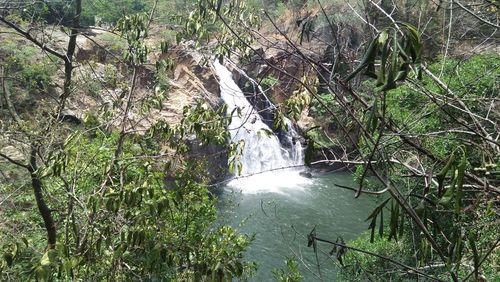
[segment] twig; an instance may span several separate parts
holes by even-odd
[[[500,29],[500,25],[495,24],[484,19],[480,17],[466,7],[458,1],[456,0],[451,1],[455,3],[456,3],[459,7],[477,19],[482,22],[495,28]]]
[[[388,261],[405,269],[410,273],[414,272],[413,273],[430,279],[434,281],[440,281],[444,282],[444,280],[431,276],[428,274],[410,266],[406,265],[391,258],[368,251],[346,245],[341,243],[335,242],[328,240],[319,238],[313,235],[313,239],[322,242],[326,243],[340,247],[352,250],[369,255],[377,257],[384,260]]]
[[[4,77],[4,68],[2,65],[0,68],[0,80],[6,103],[8,109],[14,120],[19,124],[23,123],[22,122],[14,107],[10,98],[10,91],[7,86]]]

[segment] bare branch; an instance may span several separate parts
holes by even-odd
[[[33,43],[39,47],[43,50],[65,61],[66,60],[66,56],[56,51],[32,36],[28,31],[24,31],[22,28],[11,22],[5,19],[5,17],[0,17],[0,21],[6,24],[6,25],[10,27],[20,34],[25,38]]]
[[[469,14],[480,21],[497,29],[500,29],[500,25],[495,24],[484,19],[477,15],[472,11],[470,10],[458,1],[456,0],[451,1],[455,3],[459,6],[459,7]]]
[[[26,164],[24,164],[11,158],[5,154],[4,154],[0,152],[0,157],[1,157],[5,159],[11,163],[18,166],[23,168],[28,169],[29,166]]]

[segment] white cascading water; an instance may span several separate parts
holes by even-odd
[[[286,138],[289,139],[290,149],[283,148],[277,136],[273,134],[265,134],[273,131],[262,121],[260,116],[246,98],[241,90],[232,78],[231,72],[224,66],[217,61],[212,64],[219,79],[221,97],[226,104],[228,115],[232,115],[232,119],[228,129],[231,136],[230,142],[236,143],[243,139],[244,146],[240,160],[242,167],[241,176],[253,175],[249,177],[238,178],[230,182],[228,186],[241,188],[244,193],[271,192],[282,192],[283,188],[301,187],[310,180],[300,176],[298,170],[283,169],[303,165],[303,150],[299,141],[295,138],[297,134],[293,128],[291,121],[286,120],[288,132]]]

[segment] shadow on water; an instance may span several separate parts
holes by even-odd
[[[219,223],[233,226],[243,233],[250,234],[255,234],[255,239],[246,254],[246,259],[257,262],[258,269],[252,281],[273,281],[272,269],[284,267],[284,261],[290,257],[295,257],[299,261],[301,273],[304,277],[304,281],[312,281],[319,280],[316,259],[312,248],[307,248],[307,235],[315,226],[318,237],[335,241],[340,236],[347,241],[352,239],[368,228],[368,223],[364,221],[375,206],[374,199],[364,195],[355,200],[353,192],[334,186],[334,184],[353,186],[352,175],[345,173],[339,173],[320,175],[310,179],[299,176],[297,171],[282,173],[270,173],[246,178],[243,183],[229,183],[219,188],[218,197]],[[328,254],[333,247],[325,244],[318,243],[320,269],[324,281],[335,281],[335,270],[337,266],[334,254],[331,258]]]

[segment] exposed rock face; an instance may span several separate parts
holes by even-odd
[[[268,95],[274,103],[283,103],[293,92],[299,88],[300,80],[305,76],[315,76],[310,65],[298,56],[296,52],[283,41],[278,41],[269,49],[260,48],[257,53],[252,58],[250,63],[244,66],[247,73],[251,76],[261,80],[266,77],[275,79],[277,83],[268,89]],[[318,60],[319,56],[316,54],[305,50],[309,55]]]
[[[208,182],[211,183],[221,180],[229,175],[228,160],[228,156],[227,151],[224,146],[212,144],[202,145],[195,139],[193,142],[190,142],[190,149],[189,157],[196,160],[206,169],[206,175]],[[203,180],[202,178],[197,180]]]
[[[275,104],[280,104],[282,111],[287,112],[285,101],[296,93],[301,93],[305,90],[302,83],[317,91],[317,95],[333,95],[332,90],[337,95],[343,95],[344,89],[338,89],[335,79],[344,77],[351,72],[360,51],[363,34],[362,30],[345,23],[320,24],[318,20],[321,11],[313,11],[306,14],[299,13],[292,15],[282,22],[276,23],[280,31],[264,31],[262,35],[265,39],[260,46],[254,48],[255,52],[249,62],[242,66],[246,72],[264,85],[267,97]],[[339,125],[324,116],[314,116],[313,111],[306,107],[296,122],[301,132],[306,132],[310,129],[318,126],[329,136],[342,136],[345,134],[339,130]],[[352,149],[349,144],[342,144],[346,147],[332,147],[327,154],[341,154]],[[251,100],[255,106],[265,113],[267,105],[265,101],[256,97]],[[246,86],[245,90],[251,95],[254,90],[245,83],[245,79],[241,77],[240,86]],[[316,159],[324,158],[325,153],[319,151]],[[357,135],[354,127],[351,134]],[[269,119],[273,119],[273,115],[269,115]],[[311,30],[305,30],[308,26]],[[296,22],[291,20],[296,18]]]
[[[125,41],[117,35],[113,34],[101,29],[89,29],[83,31],[77,38],[77,45],[78,47],[75,54],[76,61],[82,62],[91,60],[92,61],[104,64],[104,63],[115,62],[121,59],[123,45],[125,47]],[[66,40],[67,36],[63,39]]]
[[[148,64],[139,66],[136,70],[137,77],[131,99],[131,106],[126,119],[123,118],[131,86],[133,70],[123,62],[122,55],[127,43],[117,35],[98,29],[84,30],[77,38],[77,50],[75,56],[75,68],[73,72],[73,90],[67,101],[63,116],[63,120],[73,124],[86,123],[90,121],[106,121],[106,129],[120,128],[121,121],[126,120],[126,130],[138,134],[144,134],[155,122],[162,121],[173,127],[181,122],[184,114],[184,108],[195,104],[198,99],[215,109],[221,106],[218,81],[204,58],[188,43],[176,46],[167,53],[162,53],[155,48],[161,41],[161,27],[154,27],[159,32],[152,32],[147,41],[153,51],[149,55]],[[195,138],[191,142],[192,152],[186,156],[206,160],[209,177],[215,179],[223,176],[227,168],[227,158],[223,146],[200,146]],[[19,108],[38,108],[49,114],[56,108],[55,99],[61,95],[64,76],[62,71],[56,71],[52,78],[52,84],[48,86],[50,93],[39,93],[36,99],[32,99],[33,106],[24,101],[17,101]],[[154,63],[164,59],[171,60],[173,67],[161,79],[166,88],[164,95],[159,95],[157,87],[158,76]],[[68,35],[55,28],[47,44],[56,50],[63,52],[68,42]],[[13,149],[11,142],[4,140],[1,144],[9,155],[16,159],[24,159],[24,154]],[[19,44],[30,44],[20,38]],[[145,107],[149,107],[147,114],[143,114]],[[0,62],[4,59],[0,53]],[[40,51],[40,57],[45,55]],[[57,64],[60,68],[63,64]]]
[[[208,67],[204,66],[195,52],[191,50],[189,44],[177,46],[174,51],[163,54],[159,52],[149,54],[151,63],[137,67],[137,78],[132,99],[132,107],[129,113],[129,128],[139,132],[144,132],[155,122],[162,120],[171,125],[178,124],[182,118],[184,107],[192,105],[199,99],[203,100],[213,107],[218,107],[220,103],[218,85],[217,81]],[[99,115],[103,110],[110,111],[113,116],[119,117],[123,115],[125,104],[124,100],[129,94],[132,76],[132,70],[118,60],[121,56],[120,44],[124,44],[121,39],[113,35],[106,34],[98,30],[93,30],[86,33],[86,40],[80,42],[76,58],[79,64],[75,77],[77,93],[70,96],[67,108],[76,118],[84,118],[85,114]],[[155,94],[156,69],[154,65],[158,60],[168,59],[173,61],[174,69],[162,79],[168,83],[168,89],[160,106],[152,109],[150,114],[145,117],[141,113],[141,109],[145,102]],[[121,118],[114,118],[109,126],[116,126],[121,122]],[[150,44],[156,44],[159,40],[150,39]],[[126,82],[120,85],[120,81]],[[125,89],[122,85],[128,85]]]

